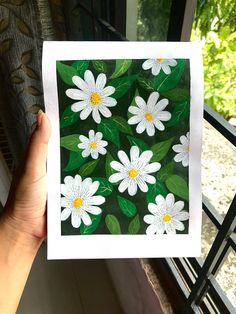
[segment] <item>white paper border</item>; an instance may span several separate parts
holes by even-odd
[[[142,257],[189,257],[200,256],[201,248],[201,216],[202,208],[201,185],[201,153],[202,131],[203,99],[203,68],[201,50],[201,46],[195,43],[165,42],[57,42],[44,42],[43,49],[43,75],[44,95],[46,111],[52,123],[52,134],[49,145],[48,158],[48,259],[89,258],[118,258],[123,257],[127,258]],[[189,181],[190,209],[189,230],[188,234],[154,236],[140,235],[93,235],[71,236],[61,236],[60,205],[60,140],[59,117],[57,91],[56,60],[107,59],[141,59],[156,58],[157,53],[160,58],[177,58],[190,59],[191,93],[190,132]]]

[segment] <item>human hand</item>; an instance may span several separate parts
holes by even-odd
[[[51,130],[50,122],[46,114],[40,111],[37,117],[37,127],[31,137],[29,145],[26,154],[24,165],[20,170],[17,177],[13,181],[5,208],[3,219],[6,224],[16,232],[36,239],[42,241],[46,235],[46,210],[47,188],[46,164],[48,141],[50,136]]]

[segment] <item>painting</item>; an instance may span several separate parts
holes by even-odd
[[[62,50],[50,59],[50,53],[44,48],[44,87],[46,108],[50,118],[55,122],[55,142],[49,148],[54,146],[53,159],[48,163],[49,185],[48,231],[69,245],[64,249],[50,255],[66,258],[77,257],[108,257],[119,257],[158,256],[176,256],[175,249],[164,249],[161,247],[171,241],[181,246],[188,238],[193,236],[199,247],[201,216],[199,209],[194,209],[193,200],[199,197],[197,204],[201,202],[200,187],[200,162],[202,99],[202,82],[201,63],[194,78],[193,71],[194,51],[190,43],[187,55],[183,46],[176,55],[164,47],[169,44],[181,47],[181,43],[148,43],[152,50],[145,50],[145,43],[135,43],[142,52],[141,56],[134,48],[133,43],[112,43],[119,46],[115,54],[106,50],[107,43],[77,43],[72,43],[79,53],[68,53],[68,43],[60,43]],[[89,247],[100,247],[101,251],[90,253],[72,250],[73,242],[86,247],[86,240]],[[124,239],[128,239],[134,248],[133,253],[126,254]],[[102,47],[99,53],[91,52],[89,45]],[[46,75],[50,61],[54,69],[50,76]],[[57,43],[46,43],[56,53]],[[148,243],[148,248],[136,247],[143,241]],[[118,240],[118,248],[112,248],[110,242]],[[195,216],[198,220],[195,227],[191,225]],[[195,89],[200,93],[197,97],[193,91],[193,80]],[[194,178],[191,174],[197,170],[199,174]],[[55,249],[56,245],[53,239],[50,246]],[[197,187],[193,196],[191,186]],[[193,119],[193,105],[197,114]],[[55,200],[58,206],[49,206]],[[158,242],[160,246],[162,252],[158,252]],[[199,127],[193,126],[193,122],[198,123]],[[197,58],[201,59],[199,48]],[[58,224],[53,227],[52,220]],[[49,99],[53,93],[54,99]],[[49,191],[54,187],[54,192]]]

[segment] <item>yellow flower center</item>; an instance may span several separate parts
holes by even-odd
[[[172,220],[172,216],[168,214],[167,214],[165,215],[164,215],[162,219],[163,219],[164,223],[165,221],[166,223],[171,221]]]
[[[92,141],[92,143],[91,141],[89,145],[91,149],[96,149],[97,148],[97,144],[96,141]]]
[[[148,121],[152,121],[153,120],[153,116],[150,112],[146,112],[145,115],[145,119]]]
[[[75,198],[73,202],[73,206],[76,208],[80,208],[83,204],[83,200],[80,198]]]
[[[100,93],[96,92],[93,92],[90,97],[90,101],[93,106],[99,105],[101,102],[101,97]]]
[[[138,174],[137,170],[133,169],[129,170],[128,173],[129,177],[134,178],[138,176]]]
[[[156,58],[155,60],[160,63],[161,63],[165,60],[162,58]]]

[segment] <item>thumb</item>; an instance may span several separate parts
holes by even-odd
[[[51,133],[51,125],[49,120],[47,116],[44,112],[40,110],[37,116],[37,126],[34,132],[31,137],[30,141],[26,155],[25,166],[25,171],[34,178],[40,177],[46,173],[46,161],[47,157],[48,143]]]

